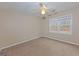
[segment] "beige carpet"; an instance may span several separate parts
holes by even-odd
[[[77,55],[75,56],[79,55],[79,47],[77,46],[64,43],[57,41],[46,38],[38,38],[40,39],[36,39],[22,44],[12,47],[5,49],[1,52],[1,55],[14,56],[68,56],[71,55],[69,56],[75,55],[73,56]]]

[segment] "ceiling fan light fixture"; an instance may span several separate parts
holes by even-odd
[[[41,11],[41,14],[44,15],[46,14],[47,7],[42,3],[40,3],[41,9],[40,7]]]
[[[42,9],[41,12],[42,16],[43,15],[46,13],[44,9]]]

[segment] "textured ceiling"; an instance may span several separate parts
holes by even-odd
[[[13,9],[11,10],[16,10],[22,12],[32,14],[35,16],[40,16],[40,9],[39,2],[7,2],[3,3],[5,2],[0,2],[0,9],[8,10]],[[77,2],[45,2],[44,4],[46,5],[48,9],[53,9],[51,10],[56,9],[56,11],[60,12],[61,11],[67,10],[72,8],[79,7],[79,3]]]

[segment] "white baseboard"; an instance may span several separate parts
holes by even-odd
[[[17,42],[9,45],[7,46],[3,46],[5,47],[0,48],[0,52],[1,51],[4,49],[14,46],[24,43],[29,41],[34,40],[38,38],[41,38],[39,37],[34,37],[34,38],[22,41]]]
[[[79,44],[77,43],[72,42],[68,41],[60,40],[62,39],[53,38],[45,36],[46,37],[50,39],[62,42],[73,45],[78,46],[79,46]]]

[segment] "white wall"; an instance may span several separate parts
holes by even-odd
[[[11,11],[3,10],[5,11],[1,10],[0,11],[0,48],[10,45],[16,43],[20,41],[20,42],[23,41],[24,41],[36,38],[40,37],[40,22],[39,18],[32,16],[31,16],[27,14],[22,13],[15,11]]]
[[[48,25],[50,25],[48,23],[49,19],[43,20],[43,36],[48,37],[54,39],[54,38],[58,40],[61,40],[70,42],[79,44],[79,8],[74,9],[76,8],[70,10],[64,11],[60,13],[56,16],[55,17],[69,14],[72,14],[73,19],[72,22],[73,20],[72,29],[72,35],[65,34],[57,33],[49,33],[49,29],[48,31],[49,27]],[[54,18],[53,16],[52,18]]]

